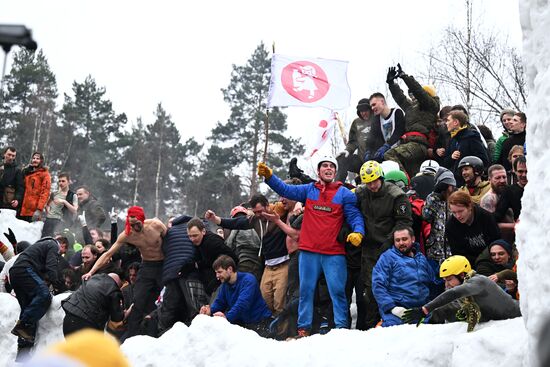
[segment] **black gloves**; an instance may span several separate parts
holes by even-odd
[[[11,228],[8,228],[8,233],[4,233],[4,235],[14,247],[16,246],[17,242],[16,238]]]
[[[415,308],[407,309],[404,313],[402,319],[405,323],[411,324],[416,323],[417,327],[421,324],[425,317],[426,316],[423,311],[421,307],[417,307],[419,308]]]
[[[397,65],[397,77],[401,77],[401,76],[406,74],[404,73],[400,64],[399,62]]]
[[[393,83],[394,80],[398,77],[397,72],[395,67],[390,67],[388,70],[386,82],[389,84]]]

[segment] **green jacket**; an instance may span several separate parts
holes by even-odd
[[[492,157],[491,156],[493,164],[494,163],[498,162],[502,150],[502,146],[505,140],[509,137],[509,133],[505,131],[504,131],[502,136],[498,139],[495,145]]]
[[[406,126],[405,129],[406,132],[418,132],[427,135],[432,129],[436,128],[437,117],[440,107],[439,96],[431,97],[413,77],[408,75],[402,75],[401,77],[407,86],[410,93],[414,95],[417,101],[414,104],[411,99],[407,98],[402,90],[397,83],[393,82],[388,85],[393,98],[405,113]],[[408,141],[417,141],[422,143],[426,143],[424,139],[420,139],[417,137],[410,137]]]
[[[375,193],[371,192],[365,185],[360,185],[356,190],[359,205],[365,221],[366,237],[367,243],[372,242],[379,244],[391,245],[393,242],[393,231],[397,226],[402,225],[412,227],[412,218],[411,205],[406,194],[397,186],[392,183],[384,181],[379,191]]]
[[[352,155],[357,149],[357,153],[360,158],[363,159],[367,150],[371,150],[374,148],[369,146],[371,143],[371,131],[374,118],[372,113],[368,120],[364,120],[360,118],[356,118],[352,123],[350,129],[348,142],[345,149]]]

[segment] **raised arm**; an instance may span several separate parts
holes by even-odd
[[[88,273],[84,274],[82,277],[83,280],[87,280],[100,269],[109,262],[111,258],[119,249],[126,241],[126,235],[123,231],[118,237],[116,242],[104,253],[98,258],[93,266]]]

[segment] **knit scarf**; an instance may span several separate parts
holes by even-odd
[[[450,132],[451,139],[452,138],[453,138],[461,131],[467,128],[467,126],[462,126],[457,129]]]

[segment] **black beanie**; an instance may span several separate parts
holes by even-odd
[[[513,250],[512,245],[511,245],[506,241],[502,239],[499,239],[494,241],[488,246],[489,252],[494,245],[498,245],[504,248],[511,258],[512,256],[513,258]]]
[[[366,98],[362,98],[364,99],[359,100],[357,107],[357,114],[361,119],[361,115],[360,112],[372,111],[371,110],[370,103],[368,99]]]

